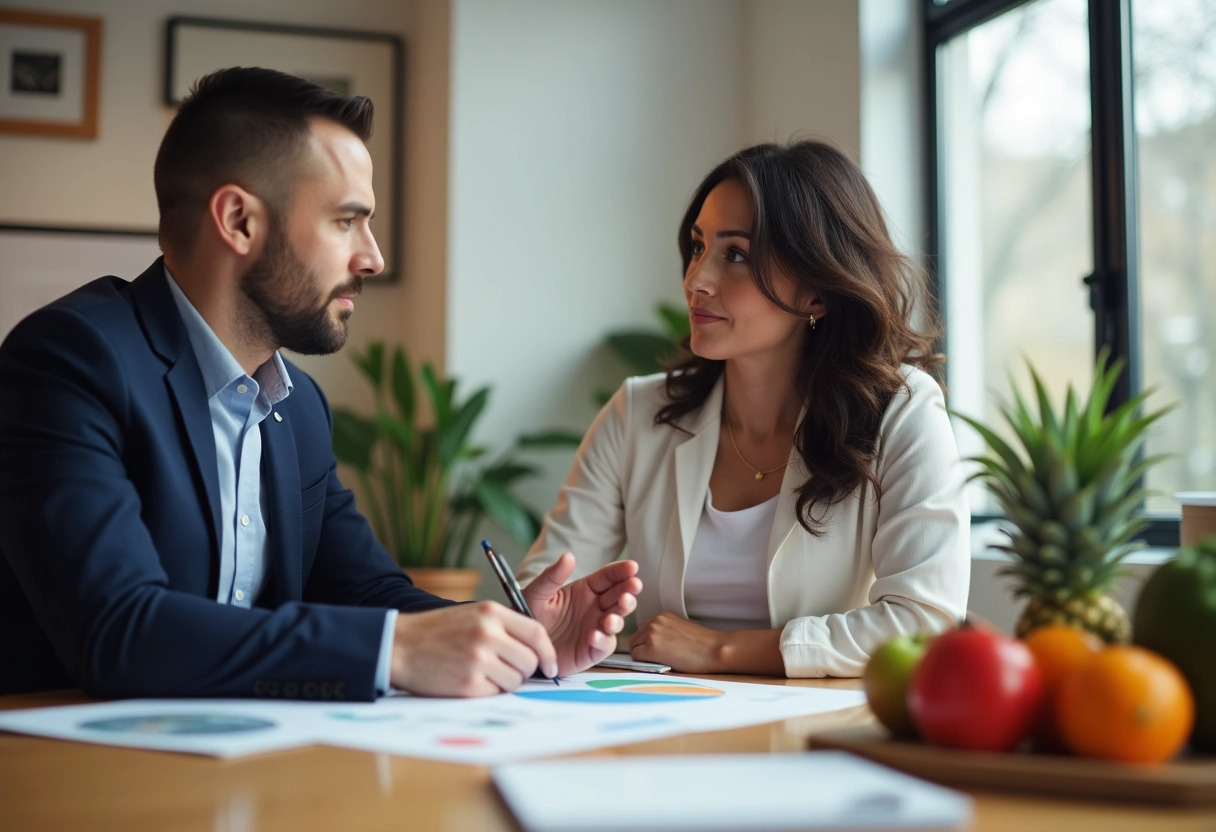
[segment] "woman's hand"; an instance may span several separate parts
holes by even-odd
[[[680,673],[727,673],[778,676],[785,676],[784,660],[780,651],[781,630],[759,630],[717,631],[668,612],[662,612],[640,627],[629,641],[630,651],[634,659],[657,662],[669,665]]]
[[[629,641],[631,655],[638,660],[657,662],[669,665],[678,672],[693,673],[727,672],[720,665],[720,651],[727,634],[706,627],[669,612],[662,612],[640,627]]]

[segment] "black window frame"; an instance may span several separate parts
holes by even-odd
[[[1131,31],[1131,0],[1088,0],[1093,204],[1093,273],[1081,279],[1087,285],[1095,322],[1094,355],[1107,346],[1113,357],[1127,360],[1112,395],[1111,408],[1121,405],[1142,389],[1139,320],[1139,267]],[[938,274],[943,264],[941,240],[937,53],[938,47],[968,30],[1034,0],[923,0],[923,91],[927,116],[925,120],[927,260],[932,286],[943,309],[948,285]],[[1179,519],[1151,517],[1140,536],[1149,546],[1175,547],[1179,546]],[[1000,515],[975,515],[972,522],[985,522],[1000,519]]]

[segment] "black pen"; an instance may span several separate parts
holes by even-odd
[[[531,610],[505,560],[493,550],[488,540],[483,540],[481,544],[514,610],[530,618],[536,619]],[[559,685],[558,676],[553,676],[552,680],[555,685]]]

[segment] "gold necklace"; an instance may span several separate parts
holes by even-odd
[[[788,460],[780,465],[768,470],[762,470],[757,468],[747,461],[740,452],[735,440],[732,427],[729,418],[725,418],[726,425],[729,439],[736,453],[745,466],[754,472],[756,481],[762,480],[765,475],[773,473],[780,470],[788,465]]]

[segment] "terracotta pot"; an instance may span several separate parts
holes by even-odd
[[[471,568],[407,568],[403,569],[416,586],[435,595],[455,601],[473,601],[481,576],[481,571]]]

